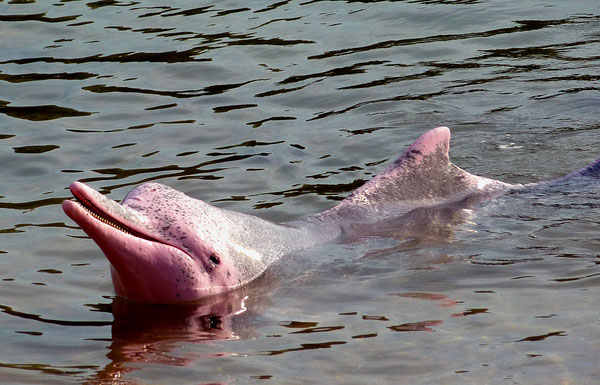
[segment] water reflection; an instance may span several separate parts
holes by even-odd
[[[190,344],[203,344],[211,341],[244,339],[256,336],[255,325],[252,321],[256,313],[270,301],[262,289],[258,291],[251,288],[244,288],[226,294],[207,298],[192,304],[180,305],[157,305],[135,302],[118,297],[114,299],[111,308],[114,319],[111,329],[112,333],[111,342],[107,356],[112,361],[94,376],[99,382],[120,379],[127,373],[136,370],[136,363],[168,365],[169,366],[187,366],[201,358],[216,357],[230,354],[225,352],[212,352],[205,356],[194,353],[181,353],[181,348]]]
[[[71,108],[52,105],[28,106],[9,106],[9,102],[0,101],[0,112],[10,117],[34,121],[42,121],[58,119],[68,117],[74,117],[87,116],[92,114],[92,112],[78,111]]]

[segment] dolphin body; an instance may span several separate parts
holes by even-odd
[[[63,209],[99,246],[110,262],[112,279],[116,294],[134,300],[157,303],[185,302],[229,291],[246,284],[261,275],[268,266],[283,256],[315,245],[349,237],[354,233],[376,231],[380,224],[401,223],[414,210],[466,204],[532,185],[513,185],[471,174],[452,164],[448,157],[450,134],[448,127],[438,127],[423,134],[387,169],[359,188],[333,208],[320,213],[293,221],[277,224],[254,216],[215,207],[159,183],[147,183],[134,188],[119,204],[80,182],[71,183],[70,189],[75,199],[63,201]],[[600,158],[586,167],[553,182],[561,181],[577,176],[590,176],[600,173]]]

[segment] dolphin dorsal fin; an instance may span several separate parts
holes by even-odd
[[[449,152],[450,132],[447,127],[439,127],[429,131],[422,135],[400,155],[398,159],[382,173],[356,190],[339,204],[329,211],[347,219],[358,219],[373,216],[380,218],[400,215],[409,211],[416,207],[429,207],[462,200],[473,194],[487,192],[500,187],[505,189],[511,185],[470,174],[454,165],[449,160]]]
[[[448,127],[437,127],[423,134],[409,146],[389,168],[384,172],[389,172],[398,167],[405,167],[412,163],[414,165],[422,162],[423,158],[430,156],[435,153],[439,157],[437,162],[444,163],[449,163],[449,153],[450,131]]]

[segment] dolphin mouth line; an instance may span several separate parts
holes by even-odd
[[[78,193],[73,193],[76,203],[95,219],[109,226],[126,234],[149,241],[160,243],[165,243],[147,236],[118,221],[103,211],[84,196]]]

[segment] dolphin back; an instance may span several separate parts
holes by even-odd
[[[344,220],[357,221],[369,221],[375,218],[379,220],[404,214],[417,207],[432,207],[454,202],[458,202],[477,194],[495,193],[504,191],[515,186],[498,181],[470,174],[451,163],[449,159],[450,130],[446,127],[439,127],[425,133],[406,149],[394,163],[383,172],[356,190],[339,204],[328,211],[328,215],[334,214]]]
[[[600,158],[598,158],[586,166],[565,176],[561,178],[557,179],[557,181],[561,180],[560,181],[576,177],[600,177]]]
[[[581,183],[587,184],[591,180],[587,178],[600,178],[600,158],[597,159],[580,169],[558,178],[550,180],[531,183],[524,185],[526,190],[537,189],[537,190],[546,188],[555,189],[560,189],[567,185],[577,185]]]

